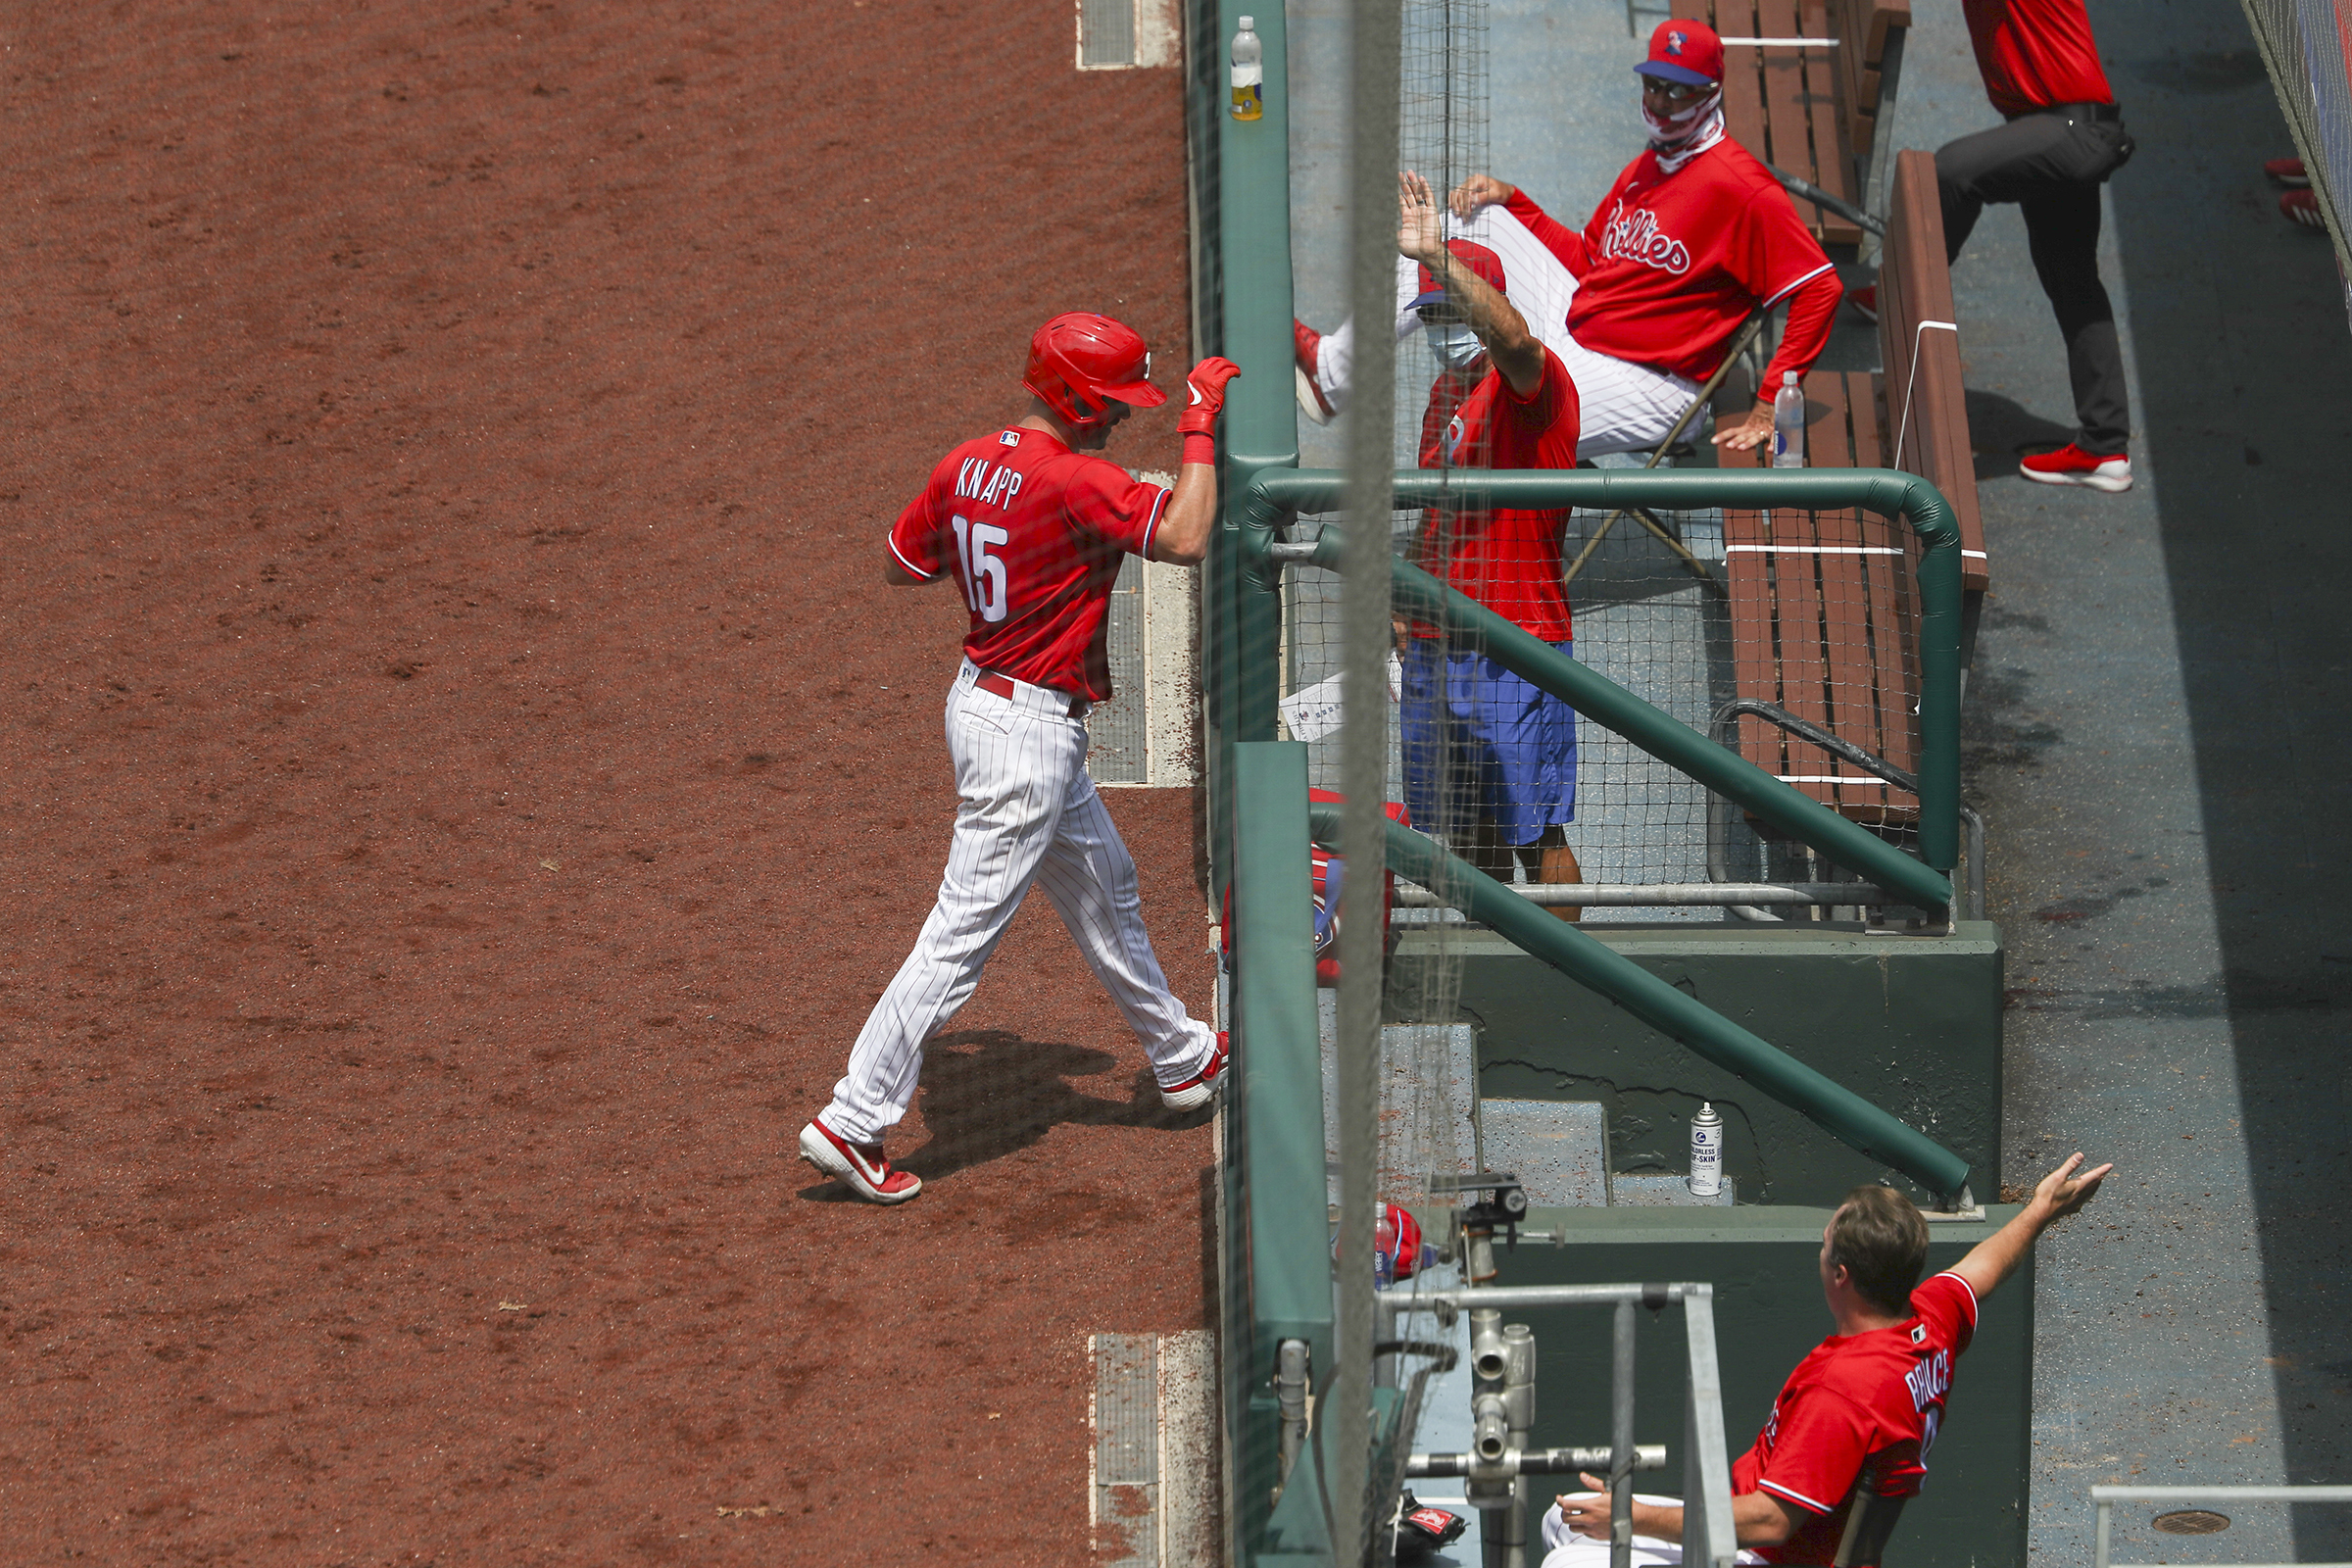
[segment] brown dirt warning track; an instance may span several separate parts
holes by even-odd
[[[260,5],[10,5],[0,17],[0,1559],[13,1564],[1070,1563],[1087,1554],[1085,1334],[1200,1325],[1204,1125],[1161,1116],[1140,1053],[1041,900],[1023,913],[892,1146],[931,1188],[898,1211],[831,1200],[790,1150],[928,906],[954,806],[939,718],[962,613],[949,594],[880,586],[881,535],[941,452],[1013,414],[1026,334],[1054,310],[1101,307],[1142,327],[1175,385],[1186,356],[1180,90],[1175,72],[1074,73],[1065,0]],[[1209,1002],[1184,796],[1115,792],[1165,963],[1197,1010]],[[1113,457],[1170,466],[1172,409],[1123,430]]]

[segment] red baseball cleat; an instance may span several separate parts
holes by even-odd
[[[2309,186],[2309,177],[2301,159],[2289,157],[2269,160],[2262,166],[2266,176],[2274,182],[2283,186],[2300,187]]]
[[[800,1136],[800,1156],[822,1172],[844,1183],[861,1198],[883,1205],[907,1201],[918,1195],[922,1186],[920,1179],[906,1171],[893,1169],[883,1154],[881,1145],[858,1146],[840,1138],[818,1118],[806,1125]]]
[[[1322,392],[1316,377],[1322,334],[1294,318],[1294,347],[1298,400],[1303,412],[1318,425],[1327,424],[1338,412]]]
[[[1845,296],[1846,301],[1856,314],[1866,320],[1875,323],[1879,318],[1876,284],[1850,289]]]
[[[2133,485],[2130,462],[2126,454],[2102,456],[2084,452],[2072,442],[2056,451],[2025,457],[2020,464],[2020,474],[2034,481],[2057,485],[2078,485],[2111,493],[2129,490]]]
[[[2326,220],[2319,208],[2316,192],[2308,188],[2286,190],[2279,198],[2278,207],[2281,216],[2298,224],[2320,231],[2326,230]]]
[[[1229,1035],[1220,1030],[1215,1037],[1211,1056],[1205,1065],[1195,1075],[1177,1084],[1160,1086],[1160,1095],[1164,1105],[1171,1110],[1181,1111],[1194,1109],[1214,1098],[1223,1085],[1229,1061]]]

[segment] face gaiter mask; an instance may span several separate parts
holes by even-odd
[[[1722,90],[1719,82],[1710,92],[1671,116],[1661,118],[1651,113],[1645,98],[1642,105],[1642,116],[1650,139],[1649,143],[1662,172],[1670,174],[1723,138]]]

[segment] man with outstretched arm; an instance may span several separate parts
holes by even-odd
[[[1576,883],[1583,875],[1563,827],[1575,819],[1576,715],[1566,703],[1500,664],[1481,649],[1450,647],[1431,625],[1400,625],[1401,698],[1399,711],[1406,801],[1417,824],[1440,835],[1487,873],[1508,881],[1515,859],[1536,883]],[[1508,297],[1506,276],[1494,252],[1465,240],[1446,240],[1442,209],[1423,176],[1407,171],[1399,178],[1399,253],[1419,266],[1422,288],[1411,304],[1442,367],[1424,414],[1420,462],[1424,468],[1562,469],[1574,466],[1580,419],[1580,392],[1558,355],[1538,340]],[[1572,626],[1560,550],[1568,510],[1497,507],[1483,511],[1429,508],[1416,556],[1426,570],[1564,654],[1572,654]]]
[[[1927,1222],[1907,1198],[1886,1186],[1855,1188],[1825,1227],[1818,1266],[1824,1295],[1838,1328],[1787,1379],[1761,1434],[1732,1467],[1732,1515],[1742,1563],[1831,1564],[1838,1552],[1849,1513],[1864,1491],[1893,1498],[1918,1493],[1940,1425],[1957,1359],[1972,1340],[1981,1302],[2019,1266],[2047,1226],[2087,1204],[2113,1167],[2107,1163],[2078,1176],[2085,1157],[2078,1152],[2042,1180],[2022,1211],[1949,1269],[1916,1286],[1929,1243]],[[1544,1519],[1545,1568],[1590,1568],[1608,1559],[1612,1502],[1599,1477],[1581,1476],[1594,1492],[1563,1496]],[[1680,1498],[1637,1496],[1631,1507],[1636,1563],[1679,1564],[1685,1511]]]

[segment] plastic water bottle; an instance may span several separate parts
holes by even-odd
[[[1239,121],[1256,121],[1262,118],[1262,42],[1253,29],[1253,17],[1242,16],[1231,46],[1232,116]]]
[[[1801,468],[1805,466],[1805,408],[1803,394],[1794,371],[1785,371],[1774,404],[1773,467],[1778,468]]]
[[[1721,1195],[1724,1122],[1709,1102],[1702,1102],[1701,1108],[1690,1124],[1690,1175],[1687,1186],[1694,1196],[1711,1198]]]

